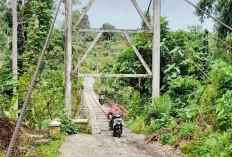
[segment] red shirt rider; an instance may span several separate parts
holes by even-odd
[[[107,116],[108,119],[110,119],[110,115],[120,114],[121,116],[123,113],[123,111],[119,108],[118,104],[112,104],[111,108],[108,113]]]

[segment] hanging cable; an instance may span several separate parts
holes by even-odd
[[[213,19],[227,28],[231,31],[232,31],[232,28],[218,19],[215,17],[214,17],[199,7],[195,5],[191,2],[189,0],[185,0],[185,1],[194,7],[199,10]]]
[[[198,104],[200,100],[206,89],[210,83],[210,82],[207,81],[207,83],[200,95],[200,97],[198,99],[196,104]]]
[[[147,11],[145,17],[147,17],[149,13],[150,8],[152,0],[150,0]]]
[[[232,49],[232,47],[226,42],[213,33],[208,31],[209,33],[213,35],[213,36],[221,42],[227,47],[231,49]]]
[[[198,68],[198,69],[202,74],[206,76],[207,80],[208,79],[211,83],[212,81],[209,76],[209,75],[206,74],[193,60],[180,46],[176,43],[174,39],[171,40],[174,42],[174,43],[180,50],[184,55],[188,57],[190,61],[194,64],[194,66]]]
[[[197,104],[198,104],[201,98],[209,84],[213,82],[212,81],[208,75],[199,67],[187,53],[176,43],[174,39],[171,40],[174,42],[174,43],[180,50],[183,54],[189,58],[189,59],[194,65],[196,67],[201,71],[201,74],[202,72],[204,76],[205,75],[208,80],[206,85],[202,92],[201,93],[199,99],[197,100]]]
[[[23,107],[17,122],[15,129],[11,138],[11,139],[7,152],[6,157],[11,157],[13,155],[16,142],[19,136],[22,123],[25,113],[28,107],[28,104],[30,100],[34,87],[36,83],[36,80],[38,76],[40,69],[42,65],[42,61],[45,55],[46,50],[49,43],[50,38],[52,33],[53,28],[57,17],[62,0],[60,0],[60,1],[57,8],[56,12],[51,25],[50,28],[47,38],[42,51],[40,58],[38,62],[37,67],[30,85],[30,87],[27,94],[26,98],[24,102]]]

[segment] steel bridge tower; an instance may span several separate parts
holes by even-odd
[[[72,100],[71,95],[71,86],[72,88],[71,79],[73,77],[111,77],[126,78],[124,77],[131,78],[152,78],[152,98],[158,98],[160,95],[160,27],[161,5],[161,0],[153,0],[153,26],[149,24],[146,18],[136,1],[137,0],[131,0],[132,3],[141,17],[146,26],[147,26],[148,30],[138,30],[118,29],[112,30],[90,29],[81,29],[78,27],[80,23],[94,2],[96,0],[90,0],[87,5],[82,12],[80,17],[77,20],[74,28],[72,28],[72,0],[66,0],[65,7],[65,22],[66,20],[65,29],[65,107],[69,112],[70,115],[71,113]],[[101,36],[104,32],[123,33],[140,61],[147,72],[144,74],[97,74],[99,73],[93,74],[83,74],[78,72],[78,70],[82,64],[91,52]],[[82,59],[78,62],[73,71],[72,70],[72,32],[96,32],[97,34],[92,43],[84,55]],[[153,41],[152,64],[152,70],[150,70],[148,66],[133,43],[128,34],[129,33],[149,33],[153,34]]]

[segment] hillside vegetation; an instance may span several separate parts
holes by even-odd
[[[161,97],[152,101],[151,96],[151,79],[140,79],[125,78],[98,79],[95,85],[95,90],[99,92],[102,91],[112,98],[118,103],[127,109],[129,113],[127,118],[128,126],[131,130],[137,133],[143,133],[149,136],[151,140],[159,141],[164,144],[168,144],[181,149],[181,151],[189,156],[232,156],[232,150],[231,144],[232,140],[231,111],[232,99],[232,76],[231,51],[224,45],[217,41],[214,34],[210,34],[207,36],[200,26],[193,26],[188,28],[188,31],[181,30],[177,31],[170,31],[168,27],[168,23],[163,17],[162,21],[161,58]],[[130,46],[127,43],[127,48],[118,55],[111,72],[116,73],[129,74],[127,73],[138,74],[145,73],[145,70]],[[145,34],[139,34],[134,37],[133,41],[139,51],[151,69],[152,36]],[[228,37],[228,42],[232,40]],[[202,71],[207,74],[205,76]]]

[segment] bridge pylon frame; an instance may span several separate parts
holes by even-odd
[[[71,30],[74,32],[96,32],[97,34],[96,36],[81,60],[79,61],[78,62],[73,71],[70,75],[74,77],[109,77],[126,78],[124,77],[131,78],[151,78],[153,79],[152,84],[152,98],[158,98],[160,95],[160,27],[161,5],[161,0],[153,0],[153,26],[151,26],[145,17],[136,0],[131,0],[131,1],[142,19],[147,27],[149,29],[147,30],[140,30],[118,29],[111,30],[91,29],[79,29],[78,27],[80,23],[84,17],[87,13],[90,7],[91,7],[95,0],[89,0],[88,4],[86,6],[83,10],[80,16],[77,20],[74,29]],[[82,64],[91,52],[104,31],[105,32],[123,33],[124,34],[127,40],[139,59],[146,71],[146,74],[92,74],[83,74],[78,72],[78,70],[81,66]],[[128,34],[129,33],[149,33],[153,34],[153,41],[152,64],[152,71],[151,71],[141,55],[131,40]],[[66,47],[71,44],[72,40],[67,40],[66,45]],[[67,30],[66,35],[67,39],[69,39],[70,33],[69,35]],[[65,91],[67,92],[71,94],[71,91]],[[66,7],[66,9],[70,9],[70,7]],[[66,14],[70,11],[66,10]],[[71,80],[70,82],[69,82],[65,84],[70,84]],[[66,4],[68,0],[66,0]]]

